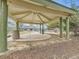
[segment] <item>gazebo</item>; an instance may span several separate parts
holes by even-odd
[[[76,14],[76,11],[70,8],[64,6],[53,1],[49,0],[0,0],[0,52],[4,52],[7,51],[7,20],[8,16],[14,19],[12,20],[15,20],[16,24],[16,31],[19,39],[19,22],[25,23],[38,24],[43,25],[44,23],[48,23],[49,21],[53,21],[57,19],[61,20],[60,21],[60,38],[64,37],[63,36],[63,20],[66,19],[66,39],[69,39],[69,19],[71,19],[70,17]]]

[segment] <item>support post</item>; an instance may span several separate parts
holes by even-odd
[[[41,23],[40,25],[40,35],[41,33]]]
[[[42,24],[42,34],[44,34],[44,24]]]
[[[60,38],[64,37],[63,36],[63,20],[61,16],[60,18]]]
[[[0,0],[0,53],[3,52],[7,51],[7,24],[8,12],[7,0]]]
[[[13,33],[13,39],[20,39],[19,27],[19,23],[20,22],[16,21],[16,29]]]
[[[16,21],[16,30],[19,30],[19,23],[20,22]]]
[[[67,16],[66,21],[66,39],[69,39],[69,18]]]
[[[16,37],[17,35],[16,39],[20,39],[19,27],[19,22],[17,20],[16,25],[16,35],[17,33]]]

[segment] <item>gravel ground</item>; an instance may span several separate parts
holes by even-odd
[[[51,44],[50,44],[43,46],[39,46],[31,47],[30,49],[26,49],[26,48],[22,50],[19,50],[4,56],[1,56],[0,59],[79,59],[79,40],[77,40],[78,38],[75,40],[71,40],[59,43]],[[53,38],[52,37],[52,39],[53,39]]]

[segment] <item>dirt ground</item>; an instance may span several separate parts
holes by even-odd
[[[5,55],[0,56],[0,59],[79,59],[79,41],[77,37],[75,37],[71,36],[75,39],[66,41],[54,43],[53,44],[51,43],[53,39],[53,41],[57,40],[55,38],[55,35],[52,39],[51,37],[51,40],[48,40],[41,43],[45,43],[45,42],[47,43],[44,45],[41,44],[41,46],[37,45],[38,46],[33,46],[28,49],[24,48],[24,49],[13,52],[8,54],[4,56]],[[58,37],[57,39],[60,41],[60,40]],[[47,44],[48,43],[49,41],[49,44]]]

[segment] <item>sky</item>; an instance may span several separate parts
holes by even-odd
[[[71,3],[71,0],[53,0],[55,1],[68,7],[72,6],[71,5],[70,1]],[[79,0],[73,0],[77,7],[78,5],[79,7]]]

